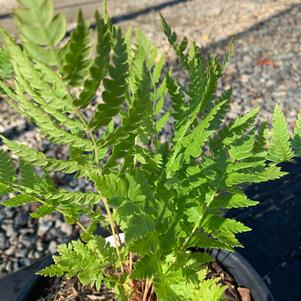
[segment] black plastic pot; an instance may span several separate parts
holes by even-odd
[[[221,250],[213,250],[209,252],[233,277],[238,285],[238,286],[245,287],[250,289],[253,301],[275,301],[275,300],[268,288],[262,279],[259,275],[249,263],[240,254],[236,252],[232,253],[227,251]]]
[[[248,262],[238,253],[232,253],[222,250],[214,250],[209,253],[233,276],[233,277],[239,286],[246,287],[250,289],[253,301],[275,301],[271,293],[261,278],[258,274]],[[16,301],[34,301],[38,298],[41,291],[46,287],[48,283],[48,279],[44,277],[33,275],[31,279],[27,283],[21,291],[18,296]],[[45,260],[38,269],[41,269],[51,264],[52,260],[51,255],[45,259]]]

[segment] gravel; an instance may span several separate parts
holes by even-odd
[[[232,116],[247,111],[253,106],[260,105],[263,110],[260,119],[270,119],[276,101],[280,103],[289,121],[289,125],[293,127],[295,117],[301,106],[301,73],[300,47],[301,37],[301,1],[247,0],[243,1],[229,0],[213,0],[211,1],[192,1],[165,8],[162,12],[180,36],[186,35],[190,38],[196,39],[199,44],[204,47],[204,54],[213,53],[224,54],[231,39],[234,39],[236,46],[232,57],[219,88],[233,88],[232,109]],[[78,235],[78,228],[65,223],[60,214],[53,214],[39,220],[32,219],[29,213],[34,209],[34,205],[27,205],[21,208],[0,208],[0,274],[10,273],[30,264],[36,260],[50,253],[55,253],[58,244],[63,243]],[[49,156],[64,158],[66,151],[62,148],[55,148],[48,142],[42,139],[41,135],[22,118],[10,109],[2,100],[0,106],[1,115],[0,126],[0,132],[45,152]],[[166,52],[170,62],[181,81],[185,83],[185,79],[174,60],[174,56],[171,52],[167,52],[168,46],[158,27],[159,22],[157,14],[148,14],[130,21],[122,22],[122,27],[130,25],[135,28],[138,24],[153,39],[157,41],[162,52]],[[57,174],[55,180],[57,185],[71,191],[84,191],[88,184],[84,181],[74,181],[71,177]],[[152,5],[159,4],[164,1],[152,1]],[[117,12],[117,6],[110,10]]]

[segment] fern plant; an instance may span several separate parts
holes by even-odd
[[[276,106],[271,130],[264,124],[258,127],[255,124],[258,108],[225,124],[225,116],[229,109],[231,91],[227,90],[220,95],[216,94],[218,80],[222,77],[228,58],[222,61],[215,57],[210,57],[207,63],[201,58],[199,47],[185,38],[180,41],[161,15],[162,28],[189,80],[189,85],[185,88],[175,79],[172,71],[163,71],[165,60],[156,47],[139,30],[134,33],[130,30],[124,34],[109,19],[104,2],[103,17],[96,13],[95,49],[92,49],[92,34],[80,11],[77,24],[69,39],[65,42],[66,22],[64,15],[54,15],[52,0],[18,0],[20,6],[15,12],[20,44],[16,43],[2,28],[0,33],[3,46],[0,52],[0,90],[11,107],[36,125],[46,139],[54,144],[68,146],[68,158],[64,160],[47,157],[44,153],[1,136],[4,147],[0,152],[0,193],[11,197],[0,203],[5,206],[21,206],[27,203],[41,204],[31,216],[40,218],[55,211],[60,212],[68,223],[81,227],[81,238],[59,247],[53,264],[38,273],[44,276],[56,276],[77,277],[82,284],[94,286],[98,289],[103,285],[114,290],[120,300],[160,300],[164,301],[187,300],[223,300],[224,287],[218,284],[217,280],[206,279],[206,265],[212,259],[205,253],[192,251],[198,249],[220,248],[231,251],[236,247],[241,247],[236,235],[251,229],[238,221],[223,217],[222,212],[226,209],[254,206],[257,202],[249,199],[241,188],[243,184],[257,183],[280,178],[286,174],[277,164],[300,154],[301,118],[299,114],[294,136],[289,135],[285,119],[280,107]],[[86,192],[68,192],[55,186],[48,172],[62,172],[92,182],[94,189]],[[113,243],[108,243],[104,237],[94,235],[97,226],[108,229],[113,235]],[[172,140],[161,142],[162,132],[167,124],[172,126]],[[18,157],[18,170],[9,156],[10,151]],[[81,224],[82,215],[88,219],[88,224]],[[96,100],[96,93],[101,90],[101,101]]]

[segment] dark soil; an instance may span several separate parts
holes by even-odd
[[[96,291],[95,289],[88,286],[82,286],[77,279],[66,280],[65,278],[53,278],[49,280],[49,287],[45,288],[41,296],[37,301],[116,301],[118,300],[112,291],[104,287],[102,287],[100,291]],[[229,287],[226,289],[225,296],[228,301],[251,301],[250,291],[246,288],[242,288],[238,287],[235,281],[231,275],[217,262],[209,263],[208,269],[209,268],[208,278],[220,277],[220,283]],[[139,301],[141,299],[135,299],[135,301]]]

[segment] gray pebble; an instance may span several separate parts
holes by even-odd
[[[4,233],[0,232],[0,249],[4,249],[5,239],[5,237]]]
[[[52,255],[53,254],[56,253],[57,249],[57,243],[55,241],[51,241],[48,247],[48,249]]]
[[[5,231],[6,236],[9,237],[13,236],[15,233],[15,231],[12,225],[5,224],[5,225],[2,226],[2,227]]]
[[[36,247],[37,251],[41,251],[40,252],[44,250],[44,247],[42,241],[39,239],[36,243]]]
[[[37,239],[38,238],[34,235],[28,235],[20,237],[20,240],[24,246],[28,248],[32,248],[35,243]]]
[[[16,252],[16,257],[20,258],[24,258],[26,257],[28,253],[28,249],[26,248],[21,248],[23,249],[18,249]]]
[[[33,255],[35,259],[38,259],[42,257],[42,254],[40,252],[36,251],[35,251]]]
[[[64,223],[63,223],[61,227],[61,231],[67,235],[67,236],[71,236],[73,232],[73,227],[71,225]]]
[[[25,258],[20,258],[19,261],[19,265],[22,266],[28,266],[32,263],[31,262],[28,258],[24,257]]]
[[[52,224],[51,222],[46,222],[43,220],[39,220],[38,230],[37,233],[39,237],[43,237],[48,231],[51,228]]]
[[[8,256],[10,256],[14,254],[16,250],[17,249],[13,246],[12,246],[6,250],[5,251],[4,253]]]
[[[21,212],[17,214],[14,220],[15,221],[15,225],[16,227],[20,226],[24,226],[27,225],[29,216],[28,212]]]

